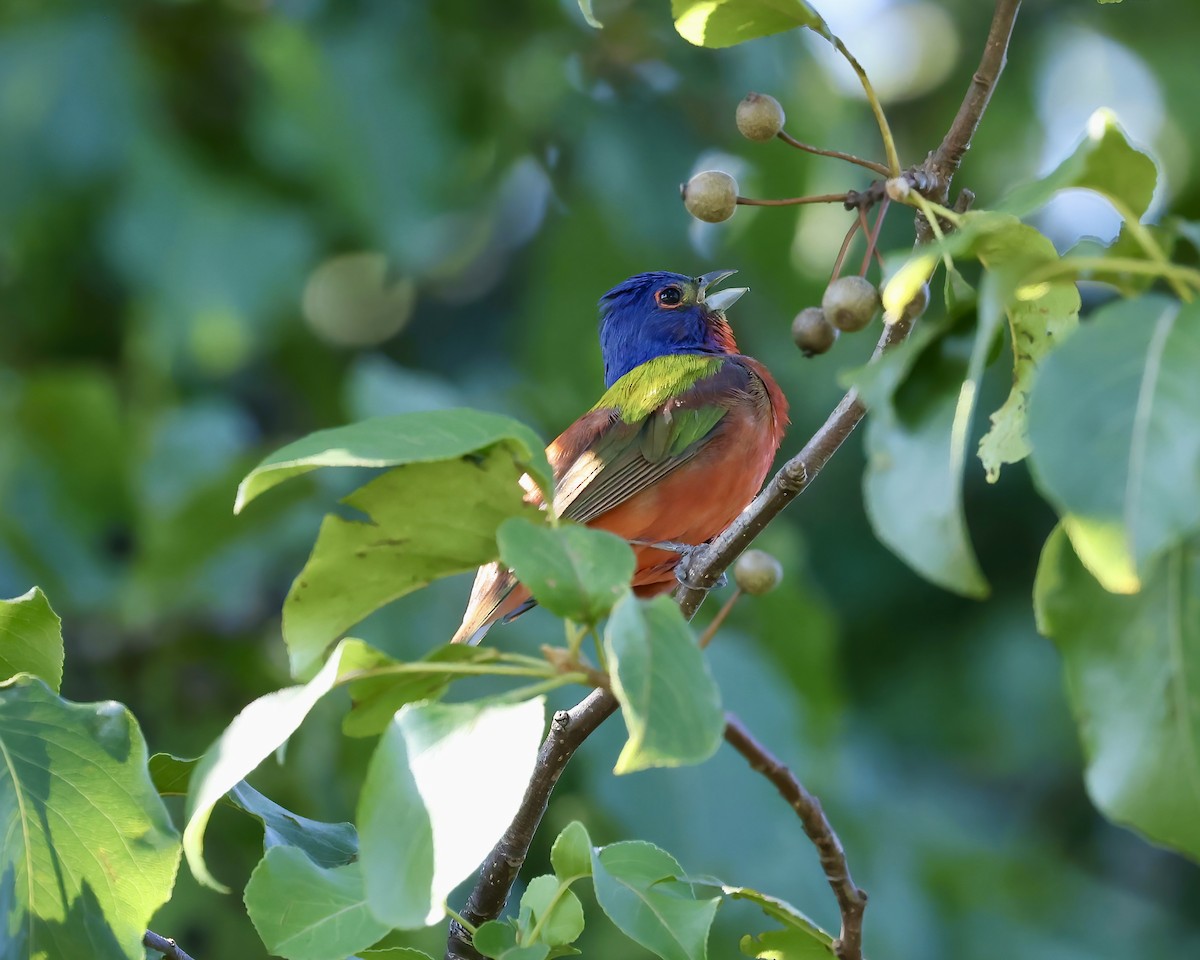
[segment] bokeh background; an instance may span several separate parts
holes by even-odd
[[[849,219],[839,208],[747,209],[715,228],[689,221],[676,189],[695,169],[723,166],[755,197],[829,192],[866,186],[864,170],[737,137],[732,110],[751,88],[778,96],[795,137],[869,156],[882,150],[851,73],[813,36],[786,35],[719,52],[692,49],[673,32],[666,0],[596,0],[605,31],[588,29],[572,0],[142,0],[4,0],[0,19],[0,597],[41,585],[65,621],[68,697],[125,701],[140,719],[152,749],[196,756],[248,700],[288,682],[277,617],[281,601],[343,479],[285,486],[233,518],[236,480],[265,453],[305,432],[373,415],[463,404],[515,414],[551,438],[600,393],[594,303],[607,288],[635,271],[734,268],[753,290],[732,316],[744,350],[767,361],[793,402],[792,450],[820,423],[840,394],[836,377],[869,354],[871,335],[844,337],[826,357],[804,361],[788,338],[793,313],[817,301]],[[1035,632],[1029,596],[1039,548],[1053,521],[1018,466],[989,488],[977,463],[968,468],[967,513],[994,595],[984,603],[959,600],[921,582],[872,538],[861,505],[862,448],[857,436],[763,541],[786,562],[786,587],[761,601],[743,602],[711,651],[726,699],[821,797],[871,898],[866,941],[872,959],[1200,957],[1200,870],[1097,817],[1082,790],[1081,757],[1053,648]],[[1200,218],[1200,126],[1194,121],[1200,6],[1193,1],[1042,0],[1021,13],[1007,71],[960,177],[984,206],[1069,153],[1095,107],[1108,106],[1162,164],[1155,213]],[[727,750],[699,769],[611,776],[622,731],[614,720],[576,758],[560,786],[530,864],[544,870],[549,840],[569,819],[582,818],[598,841],[643,837],[669,848],[687,868],[785,896],[830,928],[837,918],[811,849],[784,803]],[[876,79],[907,162],[919,161],[941,138],[973,71],[991,12],[982,1],[835,0],[819,7]],[[349,819],[368,744],[341,739],[333,697],[254,781],[276,799],[314,818]],[[264,955],[238,899],[198,889],[184,869],[175,898],[153,924],[202,959]],[[459,577],[377,614],[360,632],[389,651],[410,656],[444,641],[457,623],[469,584]],[[239,887],[260,852],[253,823],[219,811],[208,834],[216,874]],[[1065,194],[1038,222],[1063,249],[1082,235],[1113,236],[1117,220],[1102,202]],[[735,957],[739,933],[770,925],[726,907],[715,928],[711,956]],[[556,638],[556,621],[537,612],[492,636],[522,649]],[[590,956],[642,957],[597,916],[583,942]],[[995,408],[1008,386],[1003,360],[993,369],[981,412]],[[885,229],[885,247],[911,243],[911,223],[898,212]],[[442,929],[412,939],[437,954]]]

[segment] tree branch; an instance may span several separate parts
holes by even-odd
[[[479,877],[461,913],[465,920],[476,926],[500,915],[546,809],[550,795],[568,761],[576,750],[597,727],[618,708],[617,701],[608,690],[597,689],[568,711],[558,711],[554,716],[517,815],[482,865]],[[481,960],[481,956],[471,943],[470,935],[457,920],[451,920],[445,956],[447,960]]]
[[[550,795],[568,761],[581,744],[618,706],[610,691],[596,689],[572,709],[556,713],[518,813],[485,862],[461,916],[476,925],[499,916],[545,812]],[[867,409],[854,389],[845,395],[823,425],[794,457],[790,458],[737,520],[687,563],[684,580],[675,597],[690,620],[717,579],[769,523],[809,485],[865,415]],[[839,906],[843,926],[834,950],[841,960],[859,960],[866,895],[851,880],[845,853],[816,800],[790,771],[751,736],[735,717],[727,714],[726,740],[750,760],[751,767],[769,778],[800,816],[805,832],[818,848],[821,863]],[[921,166],[907,172],[910,183],[925,196],[944,204],[953,178],[977,128],[1003,66],[1020,0],[997,0],[982,60],[952,125],[939,146]],[[451,921],[445,960],[482,960],[465,929],[455,920]],[[885,327],[872,359],[905,340],[913,321],[905,319]],[[922,244],[932,238],[928,223],[918,216],[917,241]]]
[[[145,947],[157,951],[167,960],[193,960],[193,958],[179,947],[175,940],[167,938],[148,930],[145,934],[142,942]]]
[[[862,960],[862,926],[867,894],[854,883],[842,844],[825,815],[818,799],[806,789],[786,765],[773,756],[767,748],[757,741],[736,715],[726,713],[725,740],[747,760],[751,768],[768,779],[799,816],[805,833],[817,848],[821,866],[837,901],[841,917],[841,931],[833,946],[834,954],[842,960]]]
[[[980,62],[957,113],[941,143],[919,168],[931,177],[930,187],[922,192],[927,198],[943,205],[947,202],[952,180],[969,148],[1006,61],[1008,47],[1021,0],[996,0],[993,18]],[[917,216],[917,238],[919,243],[931,242],[932,232],[924,217]]]

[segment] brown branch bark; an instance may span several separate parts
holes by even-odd
[[[852,879],[844,848],[825,815],[819,800],[804,787],[791,770],[758,741],[733,713],[726,713],[725,740],[746,759],[752,769],[767,778],[798,815],[805,833],[817,849],[821,865],[838,904],[841,917],[841,931],[833,946],[834,954],[843,960],[862,957],[862,927],[867,895]]]
[[[583,742],[618,706],[611,692],[597,689],[569,711],[556,713],[518,814],[484,864],[461,916],[476,925],[499,916],[548,804],[549,797],[569,759]],[[866,407],[853,389],[845,395],[822,426],[796,455],[787,461],[739,518],[687,564],[686,583],[675,594],[686,617],[692,618],[711,586],[765,527],[808,486],[866,414]],[[772,756],[732,715],[727,716],[726,739],[748,759],[752,768],[767,777],[796,811],[807,834],[815,845],[841,914],[841,932],[834,949],[840,960],[862,960],[862,923],[867,894],[853,883],[843,848],[817,801],[786,766]],[[1003,66],[1020,0],[997,0],[982,59],[957,114],[938,148],[919,166],[907,174],[915,189],[944,204],[953,178],[984,113]],[[451,922],[445,960],[481,960],[466,930],[456,921]],[[911,321],[904,320],[886,327],[872,359],[903,341],[911,331]],[[922,244],[930,239],[928,224],[918,218],[917,241]]]
[[[194,960],[172,939],[164,937],[151,931],[146,931],[143,940],[143,946],[158,952],[167,960]]]

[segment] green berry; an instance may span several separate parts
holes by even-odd
[[[685,207],[692,216],[702,221],[714,223],[728,220],[735,212],[739,186],[733,177],[722,171],[710,170],[697,173],[680,189]]]
[[[749,140],[763,142],[773,139],[782,130],[785,120],[785,114],[779,102],[772,96],[751,92],[738,104],[736,111],[736,122],[738,130]]]
[[[745,593],[756,596],[768,593],[778,585],[782,578],[783,571],[780,563],[774,556],[762,550],[752,549],[742,554],[735,563],[734,576],[737,586]]]
[[[810,307],[801,311],[795,318],[792,325],[792,336],[794,341],[806,357],[810,357],[827,352],[836,340],[839,333],[829,322],[823,309],[818,307]]]
[[[855,332],[867,326],[880,308],[881,303],[879,291],[871,282],[860,276],[846,276],[830,283],[822,299],[822,307],[828,320],[841,331]]]

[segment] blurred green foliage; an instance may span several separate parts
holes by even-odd
[[[736,268],[753,291],[732,316],[743,349],[767,362],[793,402],[792,450],[820,423],[840,394],[836,375],[866,358],[870,337],[844,337],[826,357],[805,361],[789,342],[790,317],[818,300],[848,220],[839,209],[745,210],[719,228],[688,221],[675,186],[717,157],[755,197],[861,189],[864,171],[737,137],[732,111],[750,88],[778,96],[795,137],[867,156],[880,153],[872,120],[849,75],[812,36],[789,34],[718,52],[691,48],[675,34],[666,0],[596,2],[603,32],[587,28],[574,0],[486,3],[463,0],[158,0],[9,0],[0,9],[0,597],[40,585],[64,620],[67,698],[121,700],[137,715],[152,750],[198,755],[248,700],[287,681],[278,611],[319,527],[321,508],[304,486],[344,493],[336,478],[293,483],[232,516],[236,482],[266,453],[304,433],[372,415],[466,404],[516,415],[550,437],[591,404],[602,389],[593,303],[610,286],[638,270]],[[1019,465],[986,488],[978,462],[968,463],[964,510],[993,595],[985,604],[954,598],[920,581],[871,536],[863,513],[858,435],[762,543],[785,562],[784,589],[740,604],[710,652],[724,699],[821,797],[871,898],[865,936],[871,958],[1151,958],[1200,954],[1200,871],[1102,820],[1088,803],[1056,651],[1035,632],[1029,594],[1039,548],[1053,522]],[[1010,187],[1064,158],[1095,108],[1107,105],[1163,165],[1153,211],[1200,219],[1200,129],[1193,122],[1200,7],[1188,0],[1112,5],[1048,0],[1022,11],[1005,75],[958,180],[990,207]],[[552,837],[574,818],[601,844],[634,837],[662,843],[687,869],[782,895],[829,927],[836,916],[812,849],[773,790],[725,748],[702,767],[611,776],[623,730],[610,721],[568,768],[531,857],[532,876],[545,871]],[[937,144],[974,69],[991,5],[859,0],[817,6],[876,79],[907,163]],[[312,818],[348,820],[371,743],[341,738],[337,697],[315,709],[279,766],[268,764],[254,780],[272,798]],[[239,900],[200,890],[186,874],[154,925],[200,958],[265,956]],[[469,585],[462,579],[437,584],[372,617],[361,634],[393,654],[415,656],[445,641],[456,626]],[[208,859],[221,877],[243,881],[262,850],[255,826],[220,809],[208,834]],[[1038,223],[1063,250],[1083,235],[1116,233],[1114,216],[1067,194]],[[558,633],[554,619],[535,612],[490,639],[526,651]],[[587,925],[585,952],[633,957],[637,951],[602,922]],[[732,956],[743,917],[722,909],[712,954]],[[1010,387],[1002,364],[985,378],[980,410],[995,410]],[[909,244],[910,226],[893,216],[883,246]],[[411,941],[436,954],[444,930]]]

